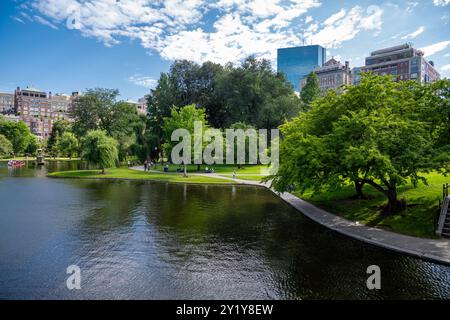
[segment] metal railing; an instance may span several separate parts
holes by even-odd
[[[448,212],[448,208],[450,200],[449,193],[448,195],[449,191],[450,184],[446,183],[447,184],[443,184],[443,197],[442,206],[440,203],[440,208],[439,215],[435,222],[435,231],[436,235],[441,236],[444,225],[445,220]]]

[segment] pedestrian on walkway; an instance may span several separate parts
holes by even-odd
[[[233,180],[236,179],[236,172],[237,171],[233,170],[232,177]]]

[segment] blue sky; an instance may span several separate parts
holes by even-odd
[[[0,91],[13,91],[16,86],[32,86],[47,91],[69,93],[95,87],[118,88],[122,99],[136,100],[149,92],[149,88],[155,85],[160,73],[168,70],[172,61],[176,59],[190,59],[200,63],[209,60],[223,64],[229,61],[237,63],[250,54],[276,61],[276,48],[312,43],[326,46],[330,55],[342,60],[349,60],[352,67],[364,65],[364,57],[374,50],[411,41],[416,48],[423,49],[428,59],[433,60],[442,77],[450,77],[450,0],[391,1],[345,1],[311,0],[270,1],[266,0],[165,0],[0,0],[0,39],[2,46],[0,53]]]

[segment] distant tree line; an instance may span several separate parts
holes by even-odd
[[[38,141],[36,137],[32,134],[27,126],[24,122],[16,122],[7,120],[4,116],[0,115],[0,158],[4,158],[13,157],[18,155],[29,154],[34,154],[38,147]]]
[[[162,73],[155,89],[151,90],[148,101],[149,122],[148,127],[150,131],[148,137],[159,150],[167,138],[161,126],[165,118],[170,117],[173,108],[179,109],[185,106],[194,104],[197,108],[204,109],[206,119],[211,127],[219,129],[229,128],[236,123],[242,123],[257,128],[276,128],[285,121],[297,115],[305,107],[301,100],[294,92],[292,86],[288,83],[283,74],[275,72],[267,60],[259,60],[249,56],[238,66],[229,63],[224,66],[210,62],[206,62],[200,65],[188,60],[174,61],[168,73]],[[151,149],[152,156],[156,156]]]

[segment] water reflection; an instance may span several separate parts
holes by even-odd
[[[384,251],[333,233],[311,222],[268,191],[254,187],[183,185],[161,183],[122,181],[35,179],[31,167],[13,176],[3,166],[0,170],[0,198],[1,202],[0,227],[0,298],[199,298],[268,299],[373,298],[450,298],[450,268]],[[65,268],[70,264],[77,264],[82,268],[83,280],[81,291],[68,291],[65,287]],[[382,272],[382,291],[370,291],[366,289],[366,267],[372,264],[380,265]]]

